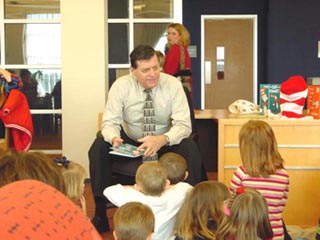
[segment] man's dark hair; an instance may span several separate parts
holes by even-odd
[[[156,53],[154,49],[151,46],[147,45],[139,45],[131,52],[130,57],[130,61],[132,69],[133,68],[137,68],[137,61],[142,60],[148,60],[152,58]]]
[[[30,76],[31,76],[31,72],[27,69],[21,69],[20,72],[20,77],[23,78]]]

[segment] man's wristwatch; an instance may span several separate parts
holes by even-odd
[[[164,135],[166,140],[166,145],[170,145],[170,140],[168,136],[166,135]]]

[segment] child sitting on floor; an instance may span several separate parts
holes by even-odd
[[[147,162],[139,166],[137,170],[135,179],[136,183],[134,186],[124,186],[119,184],[108,187],[104,190],[104,195],[115,205],[119,207],[126,203],[134,201],[144,203],[151,207],[155,216],[155,230],[153,239],[156,240],[170,239],[173,234],[173,227],[176,215],[184,200],[186,193],[193,187],[189,184],[184,182],[180,182],[168,188],[170,182],[167,178],[167,171],[159,162]]]
[[[180,155],[173,152],[168,152],[160,157],[159,162],[167,171],[167,177],[170,182],[170,186],[184,181],[188,177],[187,164],[187,163],[184,157]]]
[[[85,183],[84,183],[86,175],[86,171],[83,166],[75,162],[71,161],[64,157],[62,158],[55,158],[54,160],[57,165],[60,166],[62,174],[64,178],[66,189],[66,193],[67,197],[79,206],[82,210],[85,215],[87,215],[86,206],[86,202],[84,196],[83,197]]]
[[[289,189],[289,176],[284,165],[284,160],[279,152],[276,138],[271,127],[267,122],[260,120],[250,120],[241,127],[239,134],[239,145],[242,164],[234,172],[231,181],[230,188],[233,193],[238,187],[246,187],[253,188],[260,192],[262,196],[266,199],[268,205],[269,217],[273,232],[273,240],[282,240],[287,235],[285,226],[282,220],[282,215],[287,202]]]
[[[114,222],[114,228],[113,235],[115,240],[152,240],[155,224],[155,218],[153,213],[150,207],[146,205],[139,202],[130,202],[123,205],[119,208],[116,211],[113,218]]]
[[[175,227],[176,236],[175,240],[192,240],[215,239],[215,233],[217,228],[224,216],[225,203],[230,199],[230,193],[226,185],[217,181],[205,181],[197,184],[188,194],[182,206],[177,215]]]
[[[233,195],[229,203],[230,216],[225,216],[221,223],[218,227],[216,234],[216,239],[231,240],[271,240],[273,236],[272,228],[269,221],[268,212],[267,202],[259,192],[253,188],[247,188],[240,187]]]

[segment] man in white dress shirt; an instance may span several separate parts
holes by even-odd
[[[103,190],[112,184],[112,165],[118,158],[114,155],[109,154],[110,147],[116,147],[123,143],[129,143],[138,146],[138,150],[144,151],[144,157],[153,156],[157,154],[159,158],[166,152],[174,152],[180,154],[187,160],[189,176],[185,181],[193,185],[207,178],[203,176],[201,155],[197,144],[190,138],[191,130],[190,112],[186,96],[181,83],[178,79],[170,75],[160,72],[160,65],[155,51],[152,47],[145,45],[140,45],[135,48],[130,55],[131,70],[131,74],[119,78],[115,81],[110,89],[107,102],[102,120],[102,137],[97,137],[93,143],[89,151],[90,173],[91,184],[96,207],[95,216],[92,221],[99,232],[105,232],[109,230],[109,227],[106,216],[106,200],[103,194]],[[143,137],[143,109],[146,96],[145,89],[151,89],[155,113],[155,121],[156,129],[154,135]],[[140,157],[140,165],[143,159]]]

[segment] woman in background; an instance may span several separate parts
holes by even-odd
[[[168,74],[173,75],[180,78],[184,86],[186,86],[191,94],[192,90],[191,67],[190,55],[188,51],[188,47],[190,43],[190,35],[188,31],[182,24],[178,23],[172,23],[167,26],[167,41],[165,55],[165,60],[163,68],[163,71]]]

